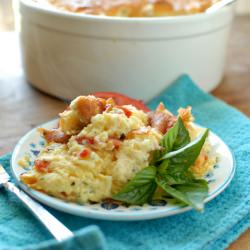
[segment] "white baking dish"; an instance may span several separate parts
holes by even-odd
[[[23,62],[27,78],[30,83],[41,90],[58,97],[70,99],[80,94],[85,94],[96,91],[110,91],[121,92],[133,97],[148,100],[157,94],[181,74],[187,73],[206,91],[212,90],[220,81],[223,75],[227,44],[231,24],[233,19],[234,9],[233,5],[226,7],[215,13],[210,14],[206,13],[186,16],[149,18],[132,18],[110,17],[70,13],[42,6],[30,0],[21,0],[20,4],[21,16],[21,35]]]

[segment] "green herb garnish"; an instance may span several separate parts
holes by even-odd
[[[135,175],[135,177],[122,189],[123,190],[112,197],[113,199],[136,205],[141,205],[145,203],[146,202],[150,201],[155,191],[157,186],[156,181],[157,170],[155,166],[150,166],[143,169]]]
[[[156,179],[157,183],[164,191],[178,200],[186,204],[191,206],[195,209],[199,211],[203,210],[204,206],[204,199],[207,197],[208,193],[208,188],[207,181],[203,180],[194,180],[187,183],[172,185],[171,187],[168,183],[166,179],[160,177]]]
[[[210,130],[207,129],[191,142],[189,133],[185,127],[180,116],[175,124],[164,136],[160,143],[162,150],[155,151],[150,166],[143,169],[137,173],[133,179],[129,181],[123,189],[111,198],[130,204],[137,205],[141,205],[151,200],[154,195],[157,186],[161,188],[169,195],[179,201],[194,208],[199,211],[203,210],[204,205],[204,201],[208,194],[208,184],[206,180],[200,179],[196,179],[189,170],[190,167],[195,161],[199,155]]]

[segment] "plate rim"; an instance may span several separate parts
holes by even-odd
[[[193,208],[189,206],[175,206],[170,210],[148,210],[145,214],[140,213],[140,211],[134,212],[136,211],[131,212],[131,211],[121,213],[117,212],[113,213],[111,209],[109,214],[99,211],[92,209],[85,210],[83,205],[67,202],[55,197],[53,197],[30,188],[21,182],[19,176],[14,172],[15,161],[23,143],[25,142],[30,135],[36,132],[37,128],[47,126],[52,123],[57,121],[59,118],[55,118],[33,128],[23,135],[18,141],[13,151],[11,158],[11,167],[10,165],[11,172],[18,186],[25,192],[33,198],[41,203],[45,205],[53,208],[62,212],[65,212],[70,214],[88,218],[105,220],[116,221],[134,221],[155,219],[165,217],[176,215],[188,211],[193,210]],[[217,139],[224,144],[230,153],[232,160],[232,169],[228,177],[223,184],[211,193],[205,200],[205,204],[212,200],[224,191],[228,186],[232,180],[235,174],[236,170],[236,162],[234,154],[232,150],[217,134],[210,130],[210,134],[211,133],[218,138]],[[196,124],[197,125],[201,127],[200,125]]]

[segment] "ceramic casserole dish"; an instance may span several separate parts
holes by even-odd
[[[156,95],[181,74],[187,73],[206,91],[210,91],[216,87],[223,77],[224,66],[229,33],[234,13],[234,5],[229,5],[216,12],[191,15],[144,18],[132,18],[100,16],[72,13],[40,5],[32,0],[20,0],[21,20],[21,44],[24,67],[27,79],[32,85],[45,92],[61,98],[71,99],[80,94],[86,94],[97,91],[106,91],[121,92],[135,98],[139,98],[147,101]]]

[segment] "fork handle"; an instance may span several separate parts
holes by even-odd
[[[69,238],[73,236],[73,233],[66,227],[56,218],[37,202],[31,198],[24,192],[22,191],[12,183],[11,182],[7,182],[3,184],[6,189],[7,189],[16,195],[33,213],[43,224],[58,241],[61,241]]]

